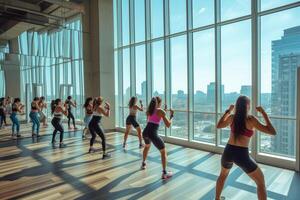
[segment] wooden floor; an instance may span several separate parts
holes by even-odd
[[[149,155],[147,170],[143,171],[139,169],[141,162],[141,151],[138,147],[137,138],[130,136],[126,153],[122,148],[122,133],[106,133],[109,150],[112,154],[112,158],[105,161],[101,160],[101,151],[88,155],[89,140],[81,140],[81,131],[65,133],[65,142],[67,149],[52,148],[50,144],[51,135],[46,134],[52,132],[48,127],[39,141],[26,138],[15,141],[9,140],[1,129],[0,136],[7,139],[0,141],[0,199],[41,199],[45,200],[52,199],[110,199],[161,199],[165,200],[178,199],[183,200],[194,199],[213,200],[215,184],[220,167],[220,156],[207,152],[185,148],[175,145],[167,144],[169,163],[169,167],[174,173],[174,177],[167,181],[160,180],[161,168],[159,152],[153,146]],[[292,171],[264,165],[260,165],[265,175],[269,199],[300,199],[300,175]],[[234,167],[231,172],[223,193],[226,199],[239,200],[247,200],[256,199],[256,188],[253,182],[238,168]],[[23,125],[23,130],[30,133],[30,127]],[[100,148],[98,141],[94,147]]]

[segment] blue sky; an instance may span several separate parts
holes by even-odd
[[[248,20],[223,26],[221,30],[221,76],[222,82],[225,86],[225,93],[234,92],[239,92],[242,85],[251,85],[251,20]],[[300,8],[292,9],[261,17],[261,67],[262,71],[261,84],[261,92],[271,92],[271,42],[280,38],[283,34],[283,30],[292,27],[300,25],[298,18],[300,15]],[[206,92],[207,85],[215,80],[214,47],[214,29],[194,33],[194,70],[195,74],[194,87],[194,91],[199,90]],[[172,93],[176,93],[179,90],[187,91],[187,59],[186,36],[180,36],[171,39],[171,59],[172,67],[171,71],[172,75]],[[222,0],[221,9],[221,19],[225,20],[250,14],[251,0]],[[172,34],[186,29],[186,13],[185,0],[170,0],[170,30]],[[211,24],[213,21],[213,5],[211,0],[193,0],[193,9],[194,27]],[[151,0],[152,37],[158,37],[163,35],[163,9],[161,0]],[[154,89],[163,92],[164,85],[161,81],[163,70],[158,67],[163,67],[164,63],[163,49],[158,49],[159,47],[163,48],[163,42],[162,42],[154,48],[153,58],[154,72]],[[136,0],[135,18],[136,22],[135,34],[139,42],[144,38],[144,19],[143,1]],[[141,51],[137,52],[136,60],[138,76],[137,77],[137,93],[141,90],[140,83],[145,80],[145,62],[144,47],[139,47]],[[268,9],[288,3],[296,2],[292,0],[261,0],[261,9]],[[128,19],[125,19],[123,26],[123,37],[125,44],[128,43]],[[124,9],[123,15],[128,16],[128,10]],[[125,85],[129,85],[129,80],[124,80]],[[124,6],[129,0],[122,0]]]

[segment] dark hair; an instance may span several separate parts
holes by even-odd
[[[15,98],[14,101],[14,103],[19,103],[21,101],[20,98]]]
[[[103,101],[103,99],[100,95],[99,97],[96,97],[93,102],[93,108],[95,108],[99,106],[99,104],[100,106]]]
[[[35,97],[33,100],[33,101],[37,101],[41,99],[39,97]]]
[[[235,113],[233,117],[233,121],[232,123],[233,127],[233,131],[235,140],[246,130],[246,126],[247,112],[247,105],[249,104],[250,100],[247,96],[239,96],[239,97],[236,102],[235,107]]]
[[[0,106],[3,106],[4,104],[4,102],[5,98],[3,97],[1,98],[0,99]]]
[[[73,98],[70,96],[67,97],[68,101],[69,100]]]
[[[90,104],[88,103],[94,99],[92,97],[88,97],[88,99],[87,97],[83,106],[84,108],[88,108],[86,107]]]
[[[128,103],[129,108],[132,108],[134,105],[137,99],[137,97],[133,96],[130,98],[129,105]]]
[[[55,99],[57,100],[52,100],[51,103],[51,113],[53,114],[57,105],[61,102],[61,99]]]
[[[158,96],[154,97],[153,97],[150,102],[147,109],[147,115],[152,115],[154,112],[158,104],[161,103],[161,98]]]
[[[45,100],[45,98],[46,97],[42,96],[40,98],[41,102],[43,100]]]

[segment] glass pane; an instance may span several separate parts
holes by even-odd
[[[159,96],[161,97],[163,102],[164,102],[165,96],[165,82],[164,55],[164,41],[160,41],[156,42],[153,42],[152,45],[152,65],[153,73],[152,71],[153,81],[153,88],[152,95],[155,96]]]
[[[164,22],[163,9],[164,7],[163,2],[165,1],[157,0],[151,0],[151,34],[151,38],[155,38],[160,37],[164,35]]]
[[[121,1],[122,3],[122,41],[123,45],[128,45],[129,43],[129,0],[123,0]]]
[[[135,17],[135,41],[138,42],[145,40],[145,5],[144,0],[136,0],[134,1]]]
[[[296,70],[300,63],[300,22],[297,20],[300,12],[300,7],[288,10],[268,15],[261,17],[261,77],[261,89],[260,100],[266,111],[272,116],[276,116],[280,118],[272,120],[278,134],[274,138],[261,136],[261,151],[277,155],[283,155],[289,157],[295,157],[294,137],[296,132],[294,120],[280,119],[285,117],[296,118]],[[271,142],[271,147],[266,150],[266,141]]]
[[[171,129],[171,136],[179,138],[186,139],[188,138],[188,114],[185,112],[176,112],[174,115],[173,121]]]
[[[172,108],[176,110],[187,110],[187,58],[186,35],[177,37],[171,39],[171,80]],[[176,112],[171,131],[171,135],[182,138],[187,138],[187,113],[183,112]]]
[[[128,106],[128,103],[131,96],[131,91],[130,93],[131,88],[130,83],[130,52],[129,48],[123,50],[123,106]]]
[[[169,10],[170,16],[170,31],[171,35],[173,33],[180,32],[186,30],[186,1],[184,0],[170,0],[169,2],[170,8],[170,12]]]
[[[259,136],[259,152],[261,153],[265,153],[292,158],[295,158],[295,153],[296,145],[295,140],[296,142],[296,120],[277,119],[273,119],[271,118],[272,121],[274,126],[277,131],[277,135],[275,136],[271,136],[266,134],[260,133]]]
[[[221,79],[222,83],[221,90],[221,107],[223,112],[227,109],[230,104],[234,104],[239,95],[243,94],[249,96],[251,99],[251,24],[249,19],[245,21],[239,22],[221,27]],[[221,142],[227,142],[229,135],[230,131],[226,129],[222,129],[221,133]]]
[[[216,118],[215,114],[210,114],[194,113],[194,133],[193,140],[198,141],[210,143],[215,143],[215,130],[216,132],[215,119]]]
[[[250,15],[251,11],[251,0],[221,0],[221,19],[222,21],[231,19],[247,15]]]
[[[214,30],[213,29],[205,31],[195,32],[193,35],[194,45],[193,43],[194,57],[193,61],[194,65],[194,110],[197,111],[211,112],[215,112],[215,59],[214,36]]]
[[[222,87],[221,91],[222,107],[222,112],[226,110],[230,104],[234,104],[238,96],[242,93],[247,96],[251,97],[251,33],[250,20],[244,21],[228,25],[222,27],[221,32],[221,53],[222,57],[221,62],[221,73]],[[233,73],[238,75],[233,77]]]
[[[186,110],[187,108],[187,52],[186,35],[185,35],[183,36],[182,36],[171,38],[171,84],[172,94],[172,108],[177,109]]]
[[[144,105],[146,105],[146,94],[147,90],[146,75],[146,66],[145,49],[145,45],[140,45],[135,48],[136,54],[135,60],[136,70],[136,95],[138,99],[143,101]]]
[[[300,50],[300,20],[291,20],[299,18],[300,8],[293,9],[261,17],[261,77],[261,101],[263,105],[265,105],[268,113],[274,115],[295,117],[296,109],[296,69],[300,64],[300,58],[299,54]]]
[[[113,15],[114,21],[113,19],[114,27],[114,48],[117,48],[117,36],[118,34],[117,33],[121,30],[118,30],[118,26],[117,21],[118,17],[117,6],[117,0],[113,0]]]
[[[193,28],[195,28],[211,24],[215,23],[214,22],[214,1],[210,0],[193,0]]]
[[[297,0],[260,0],[261,4],[261,9],[262,11],[265,10],[274,8],[288,4],[293,3],[299,1]]]

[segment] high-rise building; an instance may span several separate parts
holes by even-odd
[[[215,102],[215,92],[216,88],[215,90],[216,87],[215,82],[211,82],[208,86],[207,84],[207,102],[211,102],[213,105]],[[224,85],[221,85],[221,97],[223,100],[224,96]]]
[[[296,70],[300,65],[300,26],[295,27],[284,30],[284,35],[278,40],[272,41],[272,84],[271,105],[271,109],[272,115],[279,116],[289,116],[294,117],[296,113]],[[272,138],[271,147],[273,151],[280,154],[295,155],[294,149],[296,131],[295,122],[288,120],[282,120],[278,121],[274,120],[274,125],[276,126],[278,134],[276,137]]]
[[[250,99],[251,97],[251,86],[249,85],[242,85],[241,88],[240,93],[241,95],[245,95],[249,97]]]

